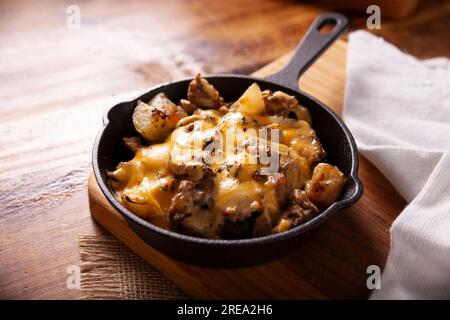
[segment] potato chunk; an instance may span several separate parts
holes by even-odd
[[[314,169],[312,179],[307,185],[306,189],[308,197],[320,210],[324,210],[334,202],[336,201],[341,191],[345,181],[344,174],[336,167],[326,163],[319,163]]]
[[[237,111],[240,112],[247,113],[253,115],[260,115],[265,112],[265,105],[262,93],[260,88],[257,83],[253,83],[244,93],[237,101]]]
[[[171,102],[164,93],[160,93],[153,97],[148,104],[141,101],[139,101],[133,113],[133,121],[135,128],[143,137],[149,141],[155,141],[164,139],[175,127],[179,120],[188,114],[180,107]]]

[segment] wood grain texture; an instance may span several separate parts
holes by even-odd
[[[197,72],[233,72],[250,73],[288,52],[294,47],[316,15],[324,11],[338,8],[294,1],[265,0],[256,2],[252,0],[209,1],[205,0],[99,1],[50,1],[0,1],[0,298],[46,299],[51,298],[79,298],[79,291],[66,288],[67,267],[79,263],[77,240],[79,233],[100,234],[106,231],[94,223],[90,217],[86,189],[86,178],[91,170],[91,148],[105,109],[118,102],[138,95],[158,83],[192,75]],[[420,58],[438,55],[450,56],[448,37],[450,18],[448,1],[424,1],[415,14],[403,21],[383,19],[379,34]],[[373,180],[372,187],[378,193],[392,188],[364,159],[367,175],[365,179]],[[78,4],[81,10],[81,27],[78,31],[66,28],[67,6]],[[366,13],[350,14],[353,28],[364,27]],[[339,104],[336,94],[331,94],[323,101],[337,108]],[[308,75],[304,75],[302,87],[314,93],[314,88],[308,86]],[[391,221],[385,221],[386,230]],[[382,208],[375,202],[375,208]]]
[[[368,294],[366,283],[368,266],[373,264],[384,266],[389,248],[389,236],[388,229],[393,220],[403,207],[404,203],[399,196],[368,163],[364,158],[359,172],[366,189],[361,200],[353,207],[339,213],[314,232],[305,243],[289,256],[274,262],[249,268],[229,269],[213,269],[194,266],[176,261],[161,254],[144,243],[128,226],[125,220],[108,202],[99,189],[93,177],[89,181],[90,208],[93,218],[193,297],[229,299],[242,298],[265,299],[272,298],[281,299],[365,298]],[[341,112],[345,82],[346,42],[339,40],[305,73],[301,84],[302,88],[326,103],[337,112]],[[282,67],[289,60],[289,55],[272,63],[254,74],[260,76],[269,75]],[[383,188],[378,187],[382,180]]]

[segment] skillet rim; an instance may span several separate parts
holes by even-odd
[[[350,174],[346,178],[354,183],[353,193],[349,197],[336,201],[324,211],[306,223],[284,232],[255,238],[237,239],[212,239],[196,237],[179,233],[159,227],[141,218],[123,206],[116,198],[102,177],[99,167],[98,149],[103,137],[103,133],[110,124],[109,117],[110,112],[114,112],[121,104],[131,102],[146,94],[168,86],[178,84],[182,82],[191,81],[192,77],[182,79],[168,82],[162,83],[151,88],[138,97],[130,100],[118,103],[106,110],[103,115],[103,124],[97,135],[93,146],[92,157],[93,170],[97,183],[103,194],[111,205],[121,214],[126,218],[143,227],[148,231],[156,233],[160,236],[174,239],[178,241],[184,241],[202,245],[221,247],[242,247],[256,245],[261,245],[284,241],[298,236],[318,226],[336,213],[355,204],[361,197],[363,193],[364,187],[358,175],[359,165],[359,156],[356,143],[350,131],[342,120],[332,109],[316,98],[304,92],[299,89],[295,90],[279,83],[260,78],[245,75],[231,74],[213,74],[202,76],[206,79],[225,78],[237,78],[270,84],[281,87],[287,91],[292,91],[310,100],[317,105],[325,110],[342,129],[349,144],[352,161],[350,168]]]

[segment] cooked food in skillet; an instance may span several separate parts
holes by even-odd
[[[163,93],[159,93],[148,102],[138,101],[133,114],[134,127],[141,136],[125,137],[123,142],[135,154],[133,160],[119,163],[115,171],[108,173],[111,185],[119,202],[135,214],[160,227],[197,237],[231,239],[257,237],[283,232],[302,224],[313,218],[337,200],[345,180],[343,173],[336,167],[325,162],[326,153],[311,126],[311,118],[307,109],[299,104],[296,98],[280,91],[262,90],[256,83],[252,84],[236,102],[226,102],[217,90],[198,74],[188,86],[187,97],[176,104]]]

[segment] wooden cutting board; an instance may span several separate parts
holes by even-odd
[[[389,235],[388,230],[393,220],[404,207],[405,203],[381,173],[361,156],[360,176],[365,186],[365,193],[356,205],[339,213],[318,228],[310,237],[309,241],[285,258],[266,264],[248,268],[230,269],[211,269],[182,263],[165,256],[144,243],[128,226],[125,219],[108,203],[91,175],[88,183],[89,199],[92,217],[135,252],[146,260],[191,296],[197,298],[223,298],[227,299],[246,298],[262,299],[343,298],[366,298],[370,293],[365,284],[369,275],[366,271],[369,265],[377,265],[383,268],[389,249]],[[305,73],[300,82],[301,89],[321,100],[337,112],[341,114],[345,82],[345,71],[347,42],[339,40]],[[288,60],[290,56],[285,56],[258,71],[253,75],[260,76],[268,75],[280,69]]]

